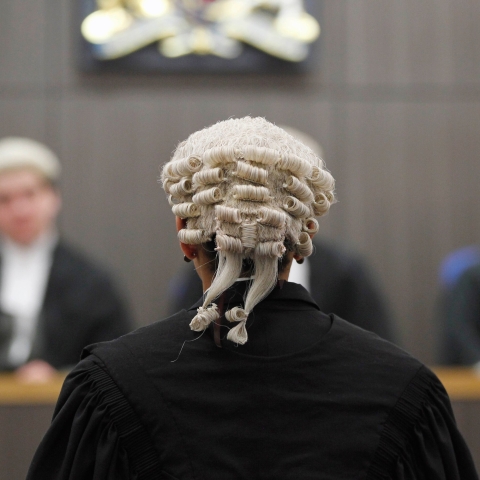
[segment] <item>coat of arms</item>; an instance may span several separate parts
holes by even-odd
[[[320,34],[319,23],[305,8],[303,0],[96,0],[81,25],[82,36],[88,43],[92,57],[97,61],[110,61],[126,57],[154,45],[158,56],[168,59],[176,59],[187,56],[211,56],[226,60],[236,59],[250,48],[289,63],[303,62],[308,57],[310,45]]]

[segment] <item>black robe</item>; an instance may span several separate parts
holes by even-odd
[[[85,351],[84,358],[67,378],[57,405],[52,425],[38,449],[29,471],[28,480],[221,479],[332,479],[474,480],[478,478],[468,449],[456,426],[448,397],[442,385],[430,370],[396,346],[342,320],[322,313],[302,286],[286,282],[282,288],[277,288],[253,310],[248,319],[249,341],[242,347],[223,340],[223,348],[216,347],[210,330],[201,335],[188,329],[196,310],[182,311],[166,320],[140,329],[117,340],[92,346]],[[227,292],[225,301],[230,307],[241,302],[243,288],[237,286]],[[225,333],[231,324],[221,327]]]
[[[78,363],[83,348],[90,344],[113,339],[134,329],[134,325],[124,299],[108,272],[64,241],[60,241],[54,250],[46,291],[34,337],[32,351],[29,360],[41,359],[58,369],[70,368]],[[0,314],[0,370],[9,368],[6,358],[12,329],[4,327],[5,334],[2,339],[2,322],[9,319]]]

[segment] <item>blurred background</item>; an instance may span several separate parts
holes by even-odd
[[[138,326],[159,320],[166,314],[169,281],[183,262],[175,237],[174,220],[162,190],[158,184],[159,166],[168,160],[176,144],[200,128],[232,116],[263,116],[274,123],[292,126],[316,138],[323,147],[327,166],[336,178],[339,202],[320,223],[322,232],[333,241],[347,243],[367,258],[387,296],[403,347],[428,364],[435,362],[438,333],[436,306],[439,292],[438,267],[448,251],[480,242],[480,192],[477,184],[480,173],[480,3],[475,0],[438,0],[386,2],[382,0],[329,0],[312,2],[323,30],[315,50],[315,71],[301,74],[185,74],[85,73],[78,70],[79,36],[78,2],[66,0],[11,0],[2,3],[0,18],[0,136],[23,135],[44,142],[57,152],[63,164],[62,187],[64,205],[59,226],[65,236],[115,271],[129,297]]]

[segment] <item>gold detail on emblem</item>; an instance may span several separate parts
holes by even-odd
[[[81,28],[84,38],[93,45],[93,54],[99,59],[107,60],[122,57],[155,42],[159,42],[159,52],[165,56],[172,58],[189,54],[204,55],[210,54],[225,58],[234,58],[242,53],[242,44],[248,44],[269,54],[288,61],[295,62],[304,60],[308,54],[308,44],[312,43],[320,34],[320,28],[317,20],[305,11],[302,0],[97,0],[97,10],[84,19]]]
[[[82,24],[81,29],[82,33],[86,39],[92,43],[100,43],[104,42],[115,35],[127,29],[133,23],[133,17],[124,8],[115,7],[107,10],[103,9],[94,12],[86,18]]]

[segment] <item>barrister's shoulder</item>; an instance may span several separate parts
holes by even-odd
[[[163,358],[171,360],[173,355],[177,355],[179,347],[183,342],[194,339],[198,334],[190,329],[189,325],[196,312],[182,310],[167,318],[137,329],[112,341],[97,343],[84,348],[82,359],[91,354],[101,358],[117,359],[122,362],[126,351],[134,354],[141,351],[142,356],[148,354],[156,355],[158,359]]]
[[[331,315],[332,319],[332,334],[330,340],[335,351],[340,352],[342,357],[351,360],[353,369],[368,366],[369,371],[376,370],[404,372],[413,376],[421,367],[425,367],[422,362],[400,347],[370,331],[363,329],[344,320],[335,315]]]

